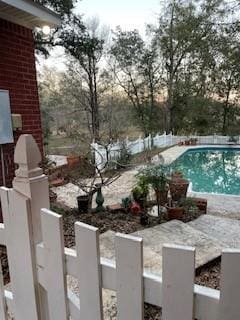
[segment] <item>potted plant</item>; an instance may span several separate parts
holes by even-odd
[[[118,179],[121,175],[113,171],[107,174],[104,171],[104,170],[108,164],[105,165],[104,168],[99,169],[97,165],[91,162],[91,160],[89,157],[89,165],[87,166],[83,176],[81,165],[74,166],[70,171],[68,175],[69,181],[79,187],[80,194],[77,198],[78,206],[79,213],[86,213],[92,211],[92,200],[94,195],[97,194],[96,200],[97,206],[97,212],[103,210],[103,206],[104,200],[102,193],[102,187],[108,186]]]
[[[171,177],[172,178],[183,178],[183,173],[181,171],[177,170],[176,170],[172,172]]]
[[[168,184],[168,180],[164,172],[160,170],[155,173],[157,174],[151,175],[149,181],[151,186],[155,192],[156,196],[157,203],[161,206],[165,206],[167,202],[168,198],[168,193],[169,189]]]
[[[198,210],[198,208],[195,201],[191,198],[185,198],[187,199],[183,199],[180,201],[180,205],[184,208],[184,214],[192,213],[196,213]]]
[[[173,201],[178,201],[182,199],[186,198],[187,193],[189,185],[189,181],[188,180],[183,178],[178,178],[174,177],[170,179],[169,184],[170,191],[171,195]]]
[[[190,141],[190,145],[195,146],[197,143],[197,139],[196,138],[192,138],[188,141]]]
[[[168,218],[170,220],[174,220],[174,219],[178,220],[182,220],[184,212],[184,208],[183,207],[179,202],[175,202],[171,200],[169,204],[166,206]]]
[[[140,171],[137,178],[143,181],[155,191],[158,208],[158,214],[160,214],[160,206],[165,206],[167,202],[168,198],[168,192],[169,190],[168,185],[168,181],[166,173],[168,169],[167,167],[162,165],[157,165],[159,166],[149,167],[144,169]]]
[[[191,199],[181,199],[177,201],[175,201],[171,200],[166,207],[168,216],[168,219],[171,220],[175,219],[178,220],[182,220],[184,215],[191,214],[196,214],[198,211],[198,209],[195,202]]]
[[[141,207],[141,208],[145,208],[148,194],[149,192],[149,188],[147,183],[146,180],[139,178],[139,179],[136,186],[132,189],[132,194],[134,201],[138,203]]]
[[[89,212],[89,208],[91,207],[92,203],[92,196],[89,195],[91,194],[84,194],[86,195],[81,195],[77,196],[78,210],[79,213],[82,214],[80,213],[85,213]]]
[[[74,166],[78,165],[80,161],[80,157],[77,155],[70,155],[68,156],[67,157],[67,163],[69,167],[69,168],[73,168]]]
[[[238,140],[238,137],[233,135],[231,135],[230,137],[229,135],[228,143],[231,144],[237,144]]]
[[[131,205],[131,197],[130,196],[128,197],[122,198],[122,207],[127,211],[128,211]]]

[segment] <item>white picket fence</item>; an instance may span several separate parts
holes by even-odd
[[[115,241],[116,262],[107,260],[100,257],[99,248],[99,230],[79,222],[75,223],[76,250],[64,248],[63,231],[63,217],[49,210],[49,193],[48,180],[38,166],[41,156],[36,144],[31,135],[22,135],[17,144],[15,154],[15,162],[19,165],[13,184],[13,189],[1,188],[1,201],[3,212],[4,224],[0,224],[0,244],[7,246],[12,291],[6,290],[3,285],[3,277],[0,271],[0,320],[8,319],[7,313],[10,312],[15,320],[103,320],[102,293],[102,288],[114,290],[117,296],[117,320],[143,320],[144,302],[162,307],[162,320],[236,320],[240,319],[239,293],[240,289],[240,250],[223,250],[222,259],[221,292],[194,284],[195,264],[195,249],[188,247],[170,246],[166,245],[163,249],[163,276],[146,273],[143,269],[143,239],[117,233]],[[78,279],[79,289],[79,297],[72,293],[67,287],[66,275],[70,275]]]
[[[105,167],[107,160],[114,161],[118,161],[121,157],[121,153],[124,147],[131,154],[133,155],[155,147],[162,148],[175,145],[186,140],[193,139],[197,139],[197,144],[205,144],[214,145],[218,144],[220,145],[224,145],[229,143],[229,136],[220,136],[216,135],[204,136],[199,136],[195,135],[189,136],[175,136],[171,134],[167,134],[165,133],[162,135],[157,134],[157,135],[153,137],[150,135],[145,138],[139,137],[136,141],[131,141],[127,138],[123,141],[118,141],[109,145],[105,147],[97,143],[92,143],[92,149],[94,153],[95,157],[96,164],[100,169]],[[240,144],[240,137],[238,137],[237,144]]]

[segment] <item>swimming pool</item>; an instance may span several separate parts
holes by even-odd
[[[191,181],[192,191],[198,192],[233,195],[240,195],[240,148],[199,148],[195,149],[189,150],[173,162],[171,166],[174,170],[179,170],[183,172],[184,176]]]

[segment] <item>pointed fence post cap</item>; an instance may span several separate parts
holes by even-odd
[[[38,176],[42,175],[43,172],[39,165],[42,159],[40,151],[37,144],[32,135],[28,134],[25,134],[20,136],[16,145],[14,156],[14,162],[19,165],[19,168],[15,171],[16,177],[27,178],[35,177]]]

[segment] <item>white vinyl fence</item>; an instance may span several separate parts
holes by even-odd
[[[206,136],[199,136],[195,135],[189,136],[175,136],[171,134],[167,135],[165,132],[162,136],[158,134],[153,137],[150,135],[145,138],[138,137],[140,138],[134,141],[129,141],[127,137],[123,142],[118,141],[113,143],[106,147],[96,143],[92,143],[92,149],[94,153],[96,163],[100,169],[104,168],[108,160],[112,161],[116,161],[120,159],[123,148],[125,148],[129,153],[133,155],[144,151],[149,150],[155,147],[162,148],[175,145],[186,140],[193,139],[197,139],[197,144],[223,145],[229,143],[229,136],[220,136],[216,135]],[[237,144],[240,144],[240,138],[238,137]]]
[[[216,290],[205,288],[194,284],[195,264],[195,248],[166,245],[163,249],[163,276],[145,273],[143,269],[143,240],[129,235],[117,234],[115,238],[116,262],[110,261],[100,258],[99,249],[99,230],[79,222],[75,223],[76,250],[64,248],[63,233],[63,217],[49,210],[49,193],[48,180],[38,165],[41,159],[40,152],[31,135],[22,135],[17,144],[15,154],[15,162],[20,167],[16,171],[16,177],[13,182],[13,189],[1,188],[1,202],[3,211],[4,223],[0,225],[0,244],[7,246],[11,283],[11,291],[4,288],[2,275],[0,271],[0,320],[8,319],[7,313],[10,312],[15,320],[103,320],[102,295],[102,287],[117,292],[117,320],[143,320],[144,301],[162,308],[162,320],[236,320],[240,319],[239,293],[240,289],[240,250],[224,250],[222,256],[221,293]],[[79,280],[79,297],[72,293],[67,287],[66,275],[70,275]]]

